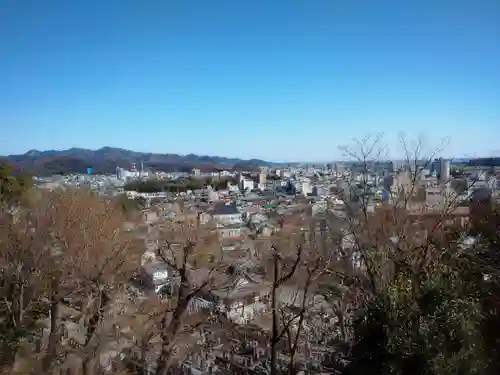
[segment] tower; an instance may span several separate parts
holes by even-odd
[[[259,184],[261,185],[265,185],[266,183],[266,177],[267,177],[265,172],[261,172],[259,175]]]
[[[441,157],[440,162],[440,176],[439,180],[441,184],[445,184],[449,182],[450,180],[450,160],[447,160]]]

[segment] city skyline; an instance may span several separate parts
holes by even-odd
[[[156,1],[140,3],[130,1],[72,2],[49,0],[45,2],[6,2],[0,27],[0,46],[5,57],[0,63],[0,121],[6,128],[1,154],[20,154],[32,149],[100,148],[105,145],[146,152],[210,155],[245,159],[256,158],[272,161],[325,161],[342,159],[338,146],[350,143],[350,139],[380,132],[386,134],[390,160],[400,157],[398,134],[403,131],[410,140],[424,133],[430,149],[449,136],[450,142],[442,154],[447,157],[499,156],[496,138],[500,133],[500,43],[500,3],[493,0],[434,2],[430,0],[404,5],[397,1],[371,2],[367,1],[302,3],[254,1],[250,4],[227,1],[191,4]]]

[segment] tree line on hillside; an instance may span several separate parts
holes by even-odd
[[[499,244],[500,210],[492,201],[479,202],[472,210],[471,222],[464,228],[453,223],[455,203],[448,200],[437,215],[410,215],[406,209],[418,179],[416,168],[408,191],[398,192],[399,204],[373,213],[360,201],[353,210],[346,206],[346,218],[328,214],[313,221],[309,214],[301,213],[296,225],[281,225],[281,230],[270,238],[256,241],[252,261],[243,266],[229,257],[220,257],[220,246],[214,233],[200,226],[171,221],[158,230],[158,245],[153,255],[175,275],[175,282],[164,300],[153,294],[137,298],[125,287],[137,276],[145,250],[144,239],[122,229],[125,218],[118,203],[83,190],[41,192],[3,171],[0,222],[0,369],[7,374],[98,374],[106,371],[117,374],[190,374],[190,367],[197,365],[207,374],[315,374],[326,373],[352,375],[372,373],[402,375],[500,374],[500,273]],[[256,317],[245,322],[240,304],[233,308],[237,281],[243,278],[259,286],[258,293],[247,297],[269,307],[263,320]],[[218,296],[225,309],[206,307]],[[360,150],[371,150],[375,147],[365,140]],[[475,235],[476,242],[464,242],[464,235]],[[361,162],[369,157],[363,151],[356,155]],[[141,228],[140,216],[134,226]],[[43,194],[34,200],[25,197]]]
[[[143,180],[137,180],[129,182],[123,188],[128,191],[136,191],[142,193],[167,192],[171,192],[175,193],[184,192],[188,190],[194,190],[206,188],[208,185],[217,190],[227,188],[228,183],[236,184],[238,182],[233,178],[216,178],[208,177],[204,178],[200,177],[201,178],[190,178],[179,180],[170,181],[155,179]]]
[[[142,160],[138,158],[127,159],[121,158],[89,157],[67,156],[35,156],[21,155],[14,157],[10,161],[16,168],[38,176],[48,176],[56,174],[83,174],[87,173],[87,168],[90,166],[95,174],[115,174],[117,165],[127,169],[134,163],[139,166]],[[145,168],[154,172],[159,171],[168,172],[191,173],[193,169],[199,169],[205,173],[219,172],[223,170],[246,171],[259,171],[258,167],[254,165],[242,163],[237,163],[233,165],[221,165],[210,163],[184,162],[171,162],[149,161],[145,163]]]
[[[500,157],[492,157],[488,158],[478,158],[472,159],[468,161],[467,165],[472,166],[480,166],[499,167],[500,165]]]

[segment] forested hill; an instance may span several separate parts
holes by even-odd
[[[73,173],[85,173],[88,167],[92,167],[95,173],[114,173],[117,166],[129,169],[134,162],[139,169],[141,161],[145,168],[170,172],[176,171],[181,172],[190,172],[194,167],[206,172],[223,169],[256,170],[261,166],[268,166],[272,163],[257,159],[244,160],[242,159],[190,154],[186,155],[172,154],[146,153],[111,147],[104,147],[97,150],[93,150],[78,148],[73,148],[65,150],[52,150],[44,151],[32,150],[20,155],[11,155],[4,157],[17,168],[36,175],[43,175]]]

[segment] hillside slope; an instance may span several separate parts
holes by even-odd
[[[43,175],[71,173],[86,173],[87,167],[92,167],[95,173],[114,173],[117,166],[129,169],[134,162],[139,169],[141,161],[145,168],[157,171],[178,171],[189,172],[195,167],[207,172],[222,169],[234,169],[257,170],[259,166],[268,166],[272,163],[257,159],[244,160],[242,159],[190,154],[186,155],[172,154],[145,153],[110,147],[104,147],[97,150],[74,148],[63,150],[49,150],[45,151],[31,150],[24,154],[6,156],[5,158],[19,169],[38,175]]]

